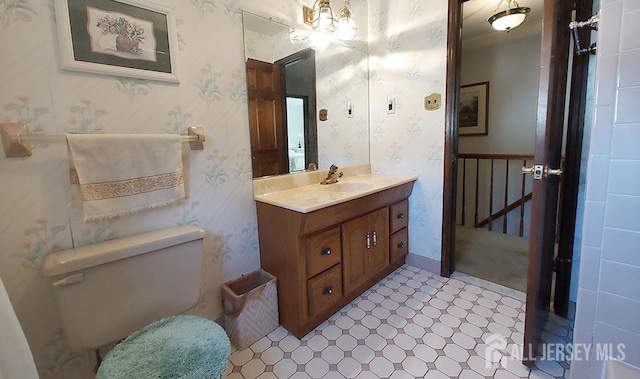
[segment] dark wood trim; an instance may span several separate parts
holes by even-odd
[[[573,254],[580,173],[584,128],[588,73],[590,54],[574,55],[569,106],[567,138],[563,173],[560,197],[562,201],[559,217],[559,238],[557,271],[554,298],[554,312],[561,316],[566,317],[568,313],[570,280],[571,280],[571,262]],[[592,15],[593,0],[585,0],[576,2],[576,19],[580,21],[588,19]],[[590,28],[581,28],[580,39],[586,46],[590,46]]]
[[[491,216],[479,222],[474,228],[481,228],[489,224],[490,220],[494,220],[518,208],[522,206],[520,205],[527,202],[532,199],[532,193],[529,193],[522,198],[515,201],[504,208],[495,213]],[[502,232],[506,234],[506,225]]]
[[[507,234],[508,228],[508,214],[510,211],[508,210],[509,206],[508,204],[509,192],[509,160],[506,160],[505,171],[505,187],[503,203],[504,214],[503,223],[503,234]]]
[[[493,210],[494,188],[494,164],[495,160],[491,158],[490,163],[491,161],[490,168],[490,180],[489,203],[489,209],[488,226],[490,231],[492,231],[493,223]]]
[[[282,123],[281,128],[283,132],[281,144],[285,147],[281,153],[283,156],[282,161],[284,165],[283,174],[290,173],[288,154],[289,147],[288,142],[288,124],[286,100],[287,95],[286,92],[286,61],[284,61],[290,57],[274,62],[274,65],[279,69],[280,89],[279,96],[280,94],[281,112],[281,121]]]
[[[459,153],[457,155],[458,159],[486,159],[509,160],[534,160],[534,155],[510,154],[487,154],[479,153],[481,154],[475,153]]]
[[[460,0],[448,0],[448,9],[447,50],[447,58],[445,100],[445,128],[444,161],[443,204],[442,242],[441,263],[441,276],[448,277],[454,272],[454,264],[453,257],[455,249],[455,212],[457,188],[457,172],[458,130],[457,131],[461,59],[462,41],[462,8]]]
[[[303,59],[308,60],[310,66],[309,71],[313,73],[312,82],[312,90],[309,92],[314,95],[309,97],[308,105],[305,122],[306,126],[304,138],[305,142],[305,166],[312,162],[317,164],[318,160],[318,149],[316,111],[317,111],[316,88],[316,76],[315,49],[307,48],[274,62],[280,67],[281,76],[281,80],[283,111],[284,133],[285,141],[288,137],[286,126],[286,96],[299,97],[299,94],[288,94],[287,90],[285,73],[287,65]],[[287,155],[287,171],[288,173],[288,153]]]
[[[569,51],[571,41],[568,26],[570,22],[572,3],[560,0],[544,0],[541,50],[540,77],[538,101],[535,159],[535,164],[548,165],[553,168],[560,167],[562,152],[563,130]],[[553,271],[553,260],[557,214],[559,180],[555,177],[548,177],[542,180],[534,180],[532,190],[531,223],[529,243],[529,259],[527,275],[527,291],[525,325],[523,349],[523,363],[530,366],[534,364],[538,346],[549,311]]]

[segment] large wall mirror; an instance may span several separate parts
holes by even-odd
[[[247,77],[253,177],[293,173],[303,171],[312,163],[323,169],[333,164],[343,166],[369,162],[368,54],[358,49],[335,43],[325,50],[313,50],[306,44],[291,44],[289,37],[290,27],[247,12],[243,12],[244,37]]]

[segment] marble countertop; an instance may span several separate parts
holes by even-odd
[[[338,183],[326,185],[313,184],[267,193],[255,195],[254,200],[303,213],[308,213],[323,208],[352,200],[417,180],[417,176],[412,176],[374,173],[367,173],[354,176],[340,178]]]

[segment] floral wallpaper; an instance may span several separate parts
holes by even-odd
[[[208,140],[203,151],[184,150],[188,200],[180,204],[106,221],[83,223],[78,189],[69,184],[67,154],[64,143],[36,143],[33,157],[7,159],[0,155],[0,274],[31,347],[41,378],[91,378],[95,362],[93,354],[77,355],[69,352],[62,337],[62,329],[49,281],[38,270],[48,252],[178,225],[195,224],[207,229],[204,250],[205,283],[203,300],[190,312],[214,319],[220,316],[219,284],[260,266],[255,210],[252,194],[241,9],[292,25],[302,24],[301,0],[227,0],[155,1],[174,10],[177,21],[181,81],[180,85],[61,70],[53,0],[0,1],[0,45],[4,48],[0,60],[0,122],[26,122],[33,134],[98,133],[183,133],[187,125],[202,125]],[[371,41],[370,104],[371,130],[355,117],[355,137],[328,125],[329,138],[347,141],[340,164],[347,164],[365,153],[355,148],[358,139],[371,138],[371,159],[375,171],[411,173],[420,177],[411,200],[411,252],[438,259],[442,193],[442,155],[444,111],[428,112],[422,110],[422,98],[427,92],[444,91],[446,1],[412,0],[391,5],[381,0],[356,0],[351,3],[359,25],[359,41]],[[398,107],[394,116],[385,113],[387,95],[396,96]],[[349,95],[335,81],[326,91],[335,92],[341,104]],[[356,115],[366,106],[355,104]],[[358,80],[364,87],[366,78]]]
[[[328,121],[317,120],[318,130],[318,162],[320,168],[325,168],[333,164],[344,166],[369,162],[369,116],[368,97],[369,93],[368,78],[368,61],[367,53],[356,49],[346,49],[340,46],[332,46],[325,50],[316,52],[316,75],[317,109],[328,109]],[[347,104],[352,105],[353,117],[347,117]]]
[[[431,92],[440,92],[445,99],[447,0],[411,0],[396,2],[381,0],[369,0],[370,104],[371,110],[370,151],[372,171],[379,172],[411,174],[418,176],[410,201],[410,252],[439,262],[441,253],[442,199],[444,132],[444,108],[430,112],[424,110],[424,97]],[[396,103],[395,113],[387,114],[387,99],[394,99]]]
[[[184,133],[188,125],[202,125],[208,140],[203,151],[184,150],[188,200],[180,204],[109,220],[84,223],[79,193],[76,187],[69,184],[67,153],[63,143],[37,143],[32,158],[0,158],[0,199],[0,273],[28,340],[42,378],[87,378],[92,376],[95,361],[93,354],[77,355],[69,352],[62,337],[62,329],[49,281],[39,273],[43,259],[49,252],[179,225],[194,224],[206,228],[204,255],[205,284],[203,299],[191,312],[214,319],[221,316],[219,294],[220,283],[260,267],[255,211],[252,190],[240,4],[234,0],[155,1],[174,9],[178,30],[181,83],[177,85],[139,79],[80,73],[61,70],[53,2],[49,0],[25,0],[18,2],[0,1],[0,44],[3,48],[0,64],[0,122],[26,122],[32,134],[99,133]],[[260,6],[283,8],[283,1],[260,1]],[[282,13],[293,15],[299,4],[291,0],[291,12]]]

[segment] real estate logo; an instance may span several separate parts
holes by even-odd
[[[626,357],[625,348],[625,344],[601,343],[547,343],[541,342],[538,349],[539,355],[524,357],[522,346],[517,344],[509,344],[505,338],[497,334],[491,334],[486,340],[487,347],[484,353],[485,367],[489,369],[500,363],[503,357],[509,356],[519,360],[523,359],[544,361],[546,360],[558,362],[583,361],[594,359],[599,361],[608,360],[613,360],[624,361]]]

